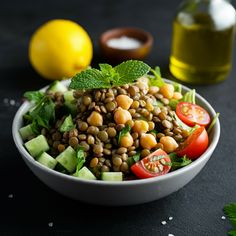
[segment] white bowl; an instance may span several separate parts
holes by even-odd
[[[208,161],[217,145],[220,134],[220,124],[218,120],[212,130],[209,139],[209,146],[202,156],[189,165],[180,169],[174,171],[162,176],[146,179],[142,179],[119,182],[109,182],[97,180],[84,180],[55,171],[48,168],[35,161],[26,150],[23,145],[23,142],[18,131],[22,127],[23,121],[22,116],[27,112],[30,107],[30,103],[26,101],[22,105],[17,112],[14,118],[12,130],[14,141],[24,161],[35,175],[48,186],[59,193],[68,197],[85,202],[94,204],[115,206],[124,205],[131,205],[144,203],[156,200],[164,197],[178,190],[184,186],[194,178],[198,174]],[[211,106],[204,98],[197,94],[196,97],[197,103],[206,109],[212,118],[217,114]],[[183,86],[183,91],[190,91],[187,87]],[[68,86],[69,81],[62,81]]]

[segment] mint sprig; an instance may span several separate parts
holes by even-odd
[[[70,89],[79,89],[77,90],[86,89],[92,89],[109,88],[113,86],[119,86],[134,82],[136,80],[141,77],[145,75],[149,72],[150,68],[148,65],[141,61],[135,60],[128,60],[114,67],[108,64],[99,64],[100,70],[92,68],[83,71],[77,74],[73,77],[69,86]]]

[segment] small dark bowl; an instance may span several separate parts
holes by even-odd
[[[153,38],[151,34],[141,29],[137,28],[114,28],[103,33],[100,37],[100,46],[103,56],[113,62],[119,62],[124,61],[130,59],[143,60],[149,53],[152,47],[153,43]],[[107,41],[114,38],[119,38],[121,37],[124,36],[136,39],[140,41],[141,42],[141,46],[137,48],[133,49],[123,49],[115,48],[108,46]]]

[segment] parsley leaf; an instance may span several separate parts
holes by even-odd
[[[224,207],[224,211],[227,216],[229,219],[231,223],[235,230],[236,230],[236,203],[231,203],[229,204]]]
[[[128,125],[127,125],[119,132],[118,139],[118,144],[120,144],[121,138],[127,135],[127,133],[129,133],[131,129],[132,128]]]
[[[192,161],[185,155],[182,157],[178,157],[176,153],[170,153],[169,156],[171,160],[171,170],[175,170],[182,167],[189,165]]]
[[[85,162],[85,158],[84,151],[83,147],[78,147],[76,151],[77,162],[76,173],[75,171],[75,176],[78,176],[78,173],[79,171],[82,167]]]
[[[135,60],[130,60],[122,63],[113,68],[110,64],[99,64],[100,70],[96,69],[92,69],[90,68],[79,73],[74,76],[69,86],[70,89],[91,89],[108,88],[114,86],[118,86],[133,82],[137,79],[148,73],[150,69],[148,65],[141,61]]]
[[[228,235],[231,236],[236,236],[236,230],[232,230],[228,232]]]
[[[41,91],[29,91],[25,92],[23,96],[28,100],[31,101],[35,102],[36,104],[40,102],[41,100],[45,95],[45,93]]]
[[[61,133],[62,132],[66,132],[69,131],[74,128],[75,128],[75,126],[73,122],[71,114],[70,115],[66,117],[64,121],[61,125],[59,129]]]
[[[47,96],[46,96],[41,99],[41,100],[33,109],[33,110],[28,113],[27,116],[32,122],[36,122],[38,128],[39,127],[43,127],[49,129],[50,127],[50,121],[54,121],[55,119],[55,105],[51,98]]]
[[[181,93],[182,91],[182,85],[176,82],[173,82],[174,90],[176,92],[177,92]]]
[[[134,164],[140,160],[140,151],[138,151],[135,155],[128,158],[127,161],[128,166],[130,167]]]

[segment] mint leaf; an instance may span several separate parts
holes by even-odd
[[[114,86],[118,86],[134,82],[137,79],[145,75],[149,72],[150,68],[148,65],[141,61],[135,60],[129,60],[124,62],[123,62],[114,68],[115,72],[117,72],[119,76],[117,78],[113,78],[113,84]]]
[[[223,210],[224,210],[225,213],[229,219],[233,227],[236,229],[236,203],[231,203],[227,205],[226,205]]]
[[[75,126],[73,122],[71,114],[70,115],[66,117],[64,121],[61,125],[59,129],[61,133],[62,132],[66,132],[69,131],[74,128],[75,128]]]
[[[69,86],[70,89],[76,89],[80,90],[85,89],[92,89],[105,88],[109,88],[110,86],[110,82],[107,76],[102,72],[96,69],[87,69],[77,74],[73,77]]]
[[[126,136],[126,134],[130,132],[131,128],[129,125],[127,125],[119,132],[118,139],[118,144],[120,144],[121,138],[125,136]]]
[[[189,158],[188,159],[186,155],[182,157],[178,157],[176,153],[170,153],[169,156],[171,160],[171,170],[175,170],[182,167],[189,165],[192,161]]]
[[[78,147],[76,151],[77,162],[76,173],[75,171],[75,176],[78,176],[78,173],[79,171],[82,167],[85,162],[85,158],[84,151],[83,147]]]
[[[23,96],[27,99],[27,100],[35,102],[36,104],[40,102],[41,100],[45,95],[45,93],[40,91],[29,91],[25,92]]]
[[[81,72],[77,74],[73,77],[71,82],[69,86],[70,89],[80,89],[78,90],[86,89],[90,89],[109,88],[113,86],[118,86],[133,82],[137,79],[148,73],[150,69],[148,65],[141,61],[133,60],[128,61],[124,62],[117,66],[113,68],[110,64],[99,64],[100,70],[96,69],[88,69]]]
[[[45,96],[33,109],[32,112],[31,110],[27,116],[40,127],[43,127],[49,129],[50,127],[50,121],[54,121],[55,119],[55,105],[53,101],[52,101],[50,97]]]

